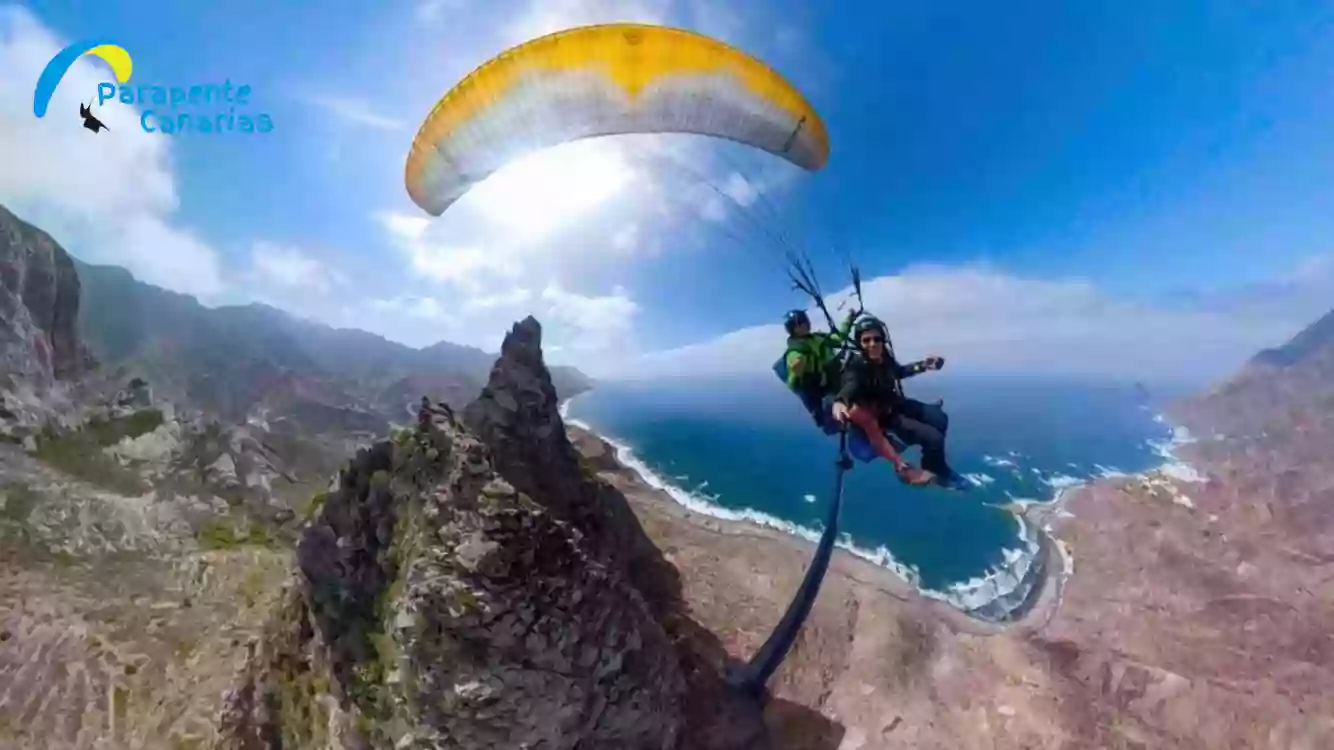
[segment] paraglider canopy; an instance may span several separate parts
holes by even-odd
[[[621,23],[573,28],[534,39],[505,51],[478,67],[438,101],[416,135],[406,162],[406,188],[413,201],[430,215],[439,216],[470,188],[520,154],[582,138],[629,133],[687,133],[730,139],[771,153],[811,172],[822,168],[829,156],[829,140],[823,121],[796,88],[765,63],[720,41],[689,31],[652,25]]]

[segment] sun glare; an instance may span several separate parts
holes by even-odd
[[[631,181],[633,170],[617,146],[606,141],[593,139],[573,142],[527,155],[507,165],[476,186],[465,198],[492,221],[515,232],[519,239],[530,241],[542,239],[570,220],[588,213],[615,196]]]

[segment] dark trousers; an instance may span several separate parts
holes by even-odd
[[[919,446],[922,451],[922,468],[941,476],[949,476],[952,472],[947,463],[945,453],[945,437],[950,419],[939,404],[928,404],[912,399],[903,398],[882,418],[882,423],[905,444]]]

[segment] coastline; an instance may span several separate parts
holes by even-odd
[[[1069,509],[1070,501],[1107,484],[1123,488],[1128,481],[1156,495],[1165,492],[1177,503],[1188,507],[1191,501],[1174,483],[1204,481],[1204,477],[1177,454],[1178,449],[1197,441],[1186,428],[1171,423],[1164,414],[1155,414],[1154,420],[1169,430],[1167,437],[1149,441],[1149,446],[1163,462],[1135,474],[1096,464],[1099,475],[1082,479],[1054,473],[1043,482],[1054,491],[1050,498],[1013,498],[1011,502],[992,506],[1009,513],[1016,520],[1018,545],[1003,549],[1001,562],[980,574],[938,590],[921,587],[916,570],[899,562],[884,545],[872,550],[857,546],[846,532],[840,534],[834,560],[848,559],[847,566],[864,567],[855,578],[879,582],[879,587],[901,598],[908,595],[932,601],[992,631],[1047,622],[1056,613],[1075,568],[1074,553],[1057,533],[1062,521],[1074,517]],[[721,507],[659,476],[634,454],[633,448],[611,437],[600,435],[589,424],[569,417],[570,398],[560,401],[560,413],[574,442],[587,459],[592,454],[603,454],[596,468],[643,505],[657,505],[680,520],[720,533],[756,535],[800,549],[808,557],[822,532],[750,509],[736,510]],[[986,458],[996,466],[1013,465],[1008,459]],[[986,480],[971,478],[976,484]]]
[[[894,560],[888,550],[867,551],[856,547],[846,533],[842,533],[830,564],[829,574],[878,591],[900,601],[917,603],[957,632],[988,636],[1016,629],[1041,629],[1057,611],[1065,583],[1068,552],[1042,528],[1020,514],[1014,514],[1027,549],[1006,551],[1007,570],[1019,569],[1019,575],[1011,574],[1008,587],[997,584],[995,576],[963,583],[970,593],[986,592],[980,606],[969,608],[957,593],[935,591],[918,586],[915,572]],[[763,545],[729,546],[734,555],[753,548],[759,557],[774,551],[789,559],[809,561],[821,532],[753,511],[736,511],[716,507],[659,477],[636,457],[630,447],[596,433],[587,423],[568,417],[568,399],[561,402],[560,411],[569,438],[591,470],[620,490],[630,501],[650,531],[665,524],[687,525],[714,538],[762,540]],[[989,606],[999,601],[1011,604],[998,616],[986,616]],[[1053,564],[1061,571],[1051,576]]]
[[[772,695],[814,709],[843,727],[838,747],[970,747],[982,736],[998,747],[1109,747],[1156,738],[1164,745],[1193,746],[1201,741],[1250,747],[1291,745],[1328,736],[1330,727],[1311,717],[1329,716],[1328,653],[1311,650],[1312,638],[1324,639],[1329,619],[1327,562],[1311,547],[1287,547],[1289,533],[1269,505],[1251,503],[1232,454],[1220,455],[1179,426],[1155,438],[1162,461],[1137,473],[1098,470],[1103,475],[1058,489],[1052,501],[1015,501],[1011,511],[1039,530],[1044,576],[1032,593],[1033,604],[1008,623],[987,623],[922,592],[894,572],[843,549],[837,550],[798,643],[775,675]],[[568,431],[587,469],[624,494],[650,538],[677,569],[691,617],[716,636],[732,659],[755,653],[782,616],[810,561],[814,544],[780,529],[695,512],[636,472],[616,446],[569,420]],[[795,747],[823,747],[794,723],[766,714]],[[1080,585],[1067,586],[1076,566],[1071,548],[1080,551]],[[1312,636],[1274,639],[1275,629]],[[1242,460],[1266,462],[1272,457],[1242,454]]]

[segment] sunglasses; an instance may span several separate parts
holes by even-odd
[[[870,337],[864,337],[860,339],[860,344],[867,345],[875,343],[884,343],[884,338],[877,336]]]

